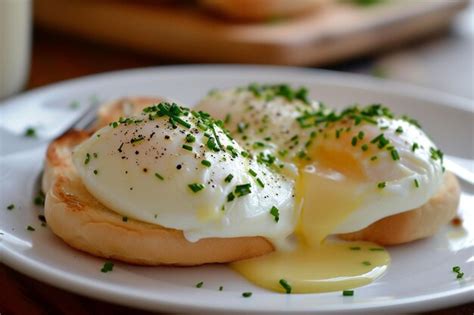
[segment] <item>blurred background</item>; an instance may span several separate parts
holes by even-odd
[[[56,0],[0,0],[0,98],[11,96],[21,91],[63,80],[100,72],[130,68],[189,63],[243,63],[293,65],[362,73],[419,85],[474,99],[474,0],[468,0]]]

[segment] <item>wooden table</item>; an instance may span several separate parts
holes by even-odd
[[[173,63],[177,61],[137,54],[119,49],[71,39],[64,36],[36,31],[34,35],[33,53],[30,78],[26,88],[29,89],[72,78],[95,73],[128,68],[154,66]],[[9,314],[27,315],[42,314],[88,314],[152,314],[150,313],[87,298],[54,287],[40,282],[23,275],[4,265],[0,265],[0,314],[4,315]],[[460,306],[428,313],[436,315],[459,314],[474,314],[474,302]]]

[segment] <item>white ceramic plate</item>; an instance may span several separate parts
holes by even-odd
[[[146,309],[175,311],[238,312],[358,312],[364,313],[386,311],[400,312],[428,310],[473,301],[474,285],[473,269],[474,265],[474,200],[472,187],[465,186],[460,207],[464,214],[464,228],[446,227],[432,238],[389,249],[392,259],[392,264],[387,274],[372,284],[355,290],[355,297],[344,297],[339,293],[288,295],[270,292],[254,286],[222,264],[192,268],[142,267],[116,263],[112,273],[100,273],[104,260],[90,256],[69,248],[46,228],[41,226],[37,217],[41,210],[33,205],[32,200],[36,192],[36,180],[41,170],[45,141],[29,140],[16,136],[26,124],[38,126],[39,138],[47,138],[51,129],[66,120],[71,119],[86,106],[91,94],[103,100],[130,95],[164,95],[192,105],[212,88],[228,87],[255,82],[287,82],[297,85],[307,85],[314,97],[336,107],[353,103],[383,103],[390,106],[398,113],[405,113],[417,118],[445,152],[464,159],[459,161],[472,169],[474,116],[471,101],[399,84],[365,77],[331,72],[290,68],[242,66],[185,66],[134,70],[99,75],[71,81],[32,91],[7,101],[0,107],[0,131],[11,136],[2,138],[3,154],[0,158],[0,241],[1,258],[4,263],[30,276],[62,288],[87,296]],[[458,264],[466,274],[462,280],[457,280],[450,268]],[[78,110],[72,110],[69,104],[77,100],[80,105]],[[243,291],[253,291],[252,298],[242,298]],[[205,285],[199,289],[194,285],[203,280]],[[61,117],[51,121],[52,111]],[[13,202],[15,209],[9,211],[5,208]],[[16,146],[20,141],[28,141],[26,146]],[[33,226],[37,231],[27,231],[27,225]],[[224,291],[217,291],[222,284]]]

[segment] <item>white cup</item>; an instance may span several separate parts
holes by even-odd
[[[29,71],[30,61],[31,33],[31,0],[0,0],[0,99],[9,96],[18,92],[23,88],[27,80]]]

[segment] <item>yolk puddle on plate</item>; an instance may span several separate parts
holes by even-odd
[[[257,285],[273,291],[284,292],[286,291],[278,282],[284,278],[292,287],[292,293],[311,293],[343,290],[362,286],[370,283],[385,272],[390,260],[388,253],[378,245],[364,242],[351,242],[331,243],[327,242],[319,247],[313,248],[302,246],[293,251],[278,251],[259,257],[236,262],[231,264],[232,268]]]
[[[318,172],[314,166],[308,164],[303,171],[297,183],[296,198],[302,203],[302,207],[296,232],[299,243],[294,250],[279,250],[263,256],[232,263],[231,267],[256,285],[275,291],[286,292],[279,282],[282,278],[292,287],[292,293],[311,293],[343,290],[366,285],[370,283],[385,272],[390,262],[390,256],[385,249],[373,243],[363,242],[326,241],[325,238],[359,206],[363,199],[363,195],[357,188],[357,180],[347,178],[335,171]]]

